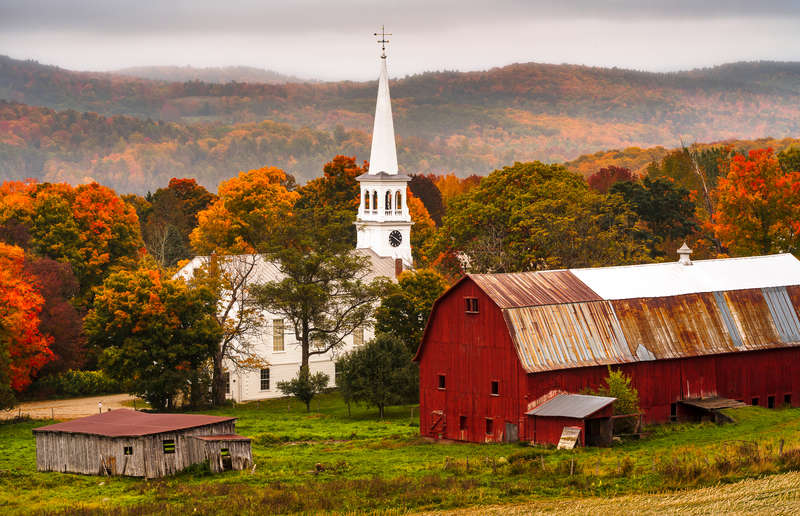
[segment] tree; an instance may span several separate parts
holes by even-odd
[[[613,166],[612,164],[607,167],[601,168],[595,173],[588,177],[587,182],[591,188],[601,193],[607,193],[612,186],[619,182],[630,182],[636,179],[629,168]]]
[[[714,229],[718,237],[730,250],[733,254],[741,256],[782,252],[800,253],[800,171],[784,172],[771,148],[750,151],[747,156],[735,155],[729,162],[727,175],[718,182],[718,213],[714,220]]]
[[[198,213],[208,208],[215,197],[193,179],[180,179],[172,178],[166,188],[160,188],[148,198],[149,207],[144,211],[145,217],[140,216],[143,238],[148,251],[162,267],[173,267],[179,260],[191,258],[192,254],[189,239],[190,232],[197,226]]]
[[[639,404],[639,399],[638,390],[631,385],[631,378],[619,370],[612,370],[610,366],[608,368],[608,376],[604,379],[605,385],[597,389],[589,391],[590,394],[616,398],[614,405],[614,415],[624,415],[639,414],[641,411]],[[636,417],[630,418],[622,418],[615,420],[615,432],[630,432],[634,430],[636,426]]]
[[[69,301],[78,294],[79,288],[77,280],[72,273],[70,263],[63,263],[47,258],[40,258],[33,256],[26,256],[24,269],[33,278],[44,301],[39,314],[40,323],[39,328],[42,333],[52,338],[50,348],[53,353],[53,360],[47,363],[38,373],[39,377],[63,372],[72,369],[79,369],[86,361],[86,338],[83,328],[82,314]]]
[[[44,300],[36,288],[35,280],[24,268],[24,252],[21,248],[0,243],[0,408],[6,408],[14,404],[14,393],[23,391],[30,383],[34,375],[49,361],[53,359],[53,354],[49,347],[51,338],[42,334],[39,327],[40,323],[39,316]]]
[[[779,152],[777,156],[781,167],[784,173],[795,172],[800,171],[800,146],[795,145],[783,150],[784,151]]]
[[[102,350],[100,365],[109,376],[118,381],[130,392],[141,396],[157,410],[171,408],[177,393],[185,389],[200,367],[204,366],[217,348],[222,332],[214,316],[216,309],[216,298],[210,289],[202,287],[190,288],[183,280],[165,278],[158,269],[149,266],[130,271],[113,272],[98,290],[91,310],[85,318],[85,325],[90,344]]]
[[[691,198],[689,191],[664,178],[652,179],[646,176],[641,182],[627,181],[615,183],[609,190],[611,194],[619,194],[632,208],[644,226],[639,234],[640,238],[649,247],[651,257],[664,256],[667,252],[666,245],[671,246],[670,252],[676,249],[675,243],[683,240],[699,228],[695,221],[695,205]]]
[[[413,224],[411,235],[411,243],[414,262],[417,267],[425,267],[431,262],[431,256],[435,251],[436,226],[433,221],[423,203],[409,191],[407,191],[407,203],[410,217]]]
[[[368,280],[370,269],[368,258],[353,252],[350,242],[341,236],[353,222],[354,212],[333,206],[323,205],[296,209],[279,226],[273,227],[270,240],[264,241],[261,247],[265,258],[275,263],[284,278],[255,286],[253,290],[260,305],[266,310],[282,317],[292,326],[301,347],[301,367],[308,368],[310,357],[327,353],[342,346],[346,336],[367,324],[388,280],[384,279]]]
[[[375,338],[362,347],[345,354],[337,363],[341,373],[342,381],[353,401],[365,403],[378,408],[380,419],[385,416],[385,407],[390,405],[414,402],[418,394],[419,374],[417,365],[412,362],[405,344],[396,336],[379,332]]]
[[[260,307],[256,304],[251,287],[256,280],[259,265],[263,266],[263,259],[255,254],[224,256],[213,254],[204,260],[204,264],[194,271],[189,284],[195,288],[205,288],[212,292],[216,300],[217,306],[214,316],[221,331],[221,338],[212,356],[212,371],[211,375],[212,401],[216,406],[225,403],[226,389],[223,366],[227,363],[237,369],[259,369],[269,365],[256,353],[255,345],[262,337],[265,320]]]
[[[375,324],[376,332],[394,335],[406,346],[406,353],[409,358],[415,354],[420,342],[434,302],[446,289],[447,285],[443,277],[433,270],[427,269],[419,269],[415,271],[404,271],[399,278],[397,284],[391,285],[387,294],[383,297],[375,315]]]
[[[407,185],[412,194],[423,203],[431,218],[437,226],[441,225],[444,212],[444,205],[441,193],[436,185],[435,180],[436,176],[416,174],[411,176],[411,180]]]
[[[307,412],[310,412],[310,404],[314,397],[321,392],[327,387],[329,380],[329,376],[321,372],[310,374],[307,365],[300,368],[296,377],[291,380],[278,382],[277,387],[284,395],[296,397],[306,405]]]
[[[646,259],[646,249],[634,239],[632,232],[637,218],[620,196],[601,194],[589,189],[583,178],[560,166],[535,162],[517,164],[493,172],[482,180],[478,186],[449,203],[438,240],[440,251],[456,253],[470,272],[512,272],[552,268],[587,267],[614,264],[635,263]]]
[[[226,252],[232,254],[252,253],[258,244],[267,239],[274,228],[280,226],[289,215],[300,194],[287,189],[294,182],[282,170],[272,167],[265,167],[241,173],[237,176],[221,183],[218,190],[218,198],[211,203],[208,208],[198,213],[198,226],[191,232],[190,239],[192,247],[198,254],[210,254],[214,252]]]

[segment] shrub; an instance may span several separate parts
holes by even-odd
[[[638,389],[631,386],[631,378],[626,375],[621,371],[617,370],[612,370],[609,366],[608,371],[608,375],[605,380],[606,386],[590,392],[591,394],[617,398],[614,404],[614,415],[627,414],[635,414],[640,412]],[[636,418],[624,418],[615,420],[614,427],[615,433],[628,433],[633,431],[636,426]]]
[[[38,395],[48,396],[52,395],[59,396],[88,396],[123,392],[118,383],[107,376],[101,371],[91,371],[69,370],[58,375],[48,376],[38,379],[32,387],[31,392]]]

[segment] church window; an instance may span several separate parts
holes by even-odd
[[[392,193],[388,190],[385,195],[385,209],[388,215],[391,211],[392,207]]]
[[[284,351],[284,319],[273,319],[273,351],[281,352]]]
[[[270,368],[260,369],[260,390],[265,391],[270,390]]]
[[[230,384],[230,373],[228,372],[224,372],[223,375],[223,382],[225,385],[225,394],[229,394],[231,393]]]
[[[373,213],[377,213],[378,207],[378,196],[377,191],[373,191],[372,196],[372,209]]]
[[[401,212],[403,207],[402,198],[401,192],[398,190],[395,195],[395,209],[398,214],[402,213]]]
[[[370,211],[370,192],[366,190],[364,197],[364,207],[365,211]]]
[[[364,328],[360,326],[353,331],[353,346],[359,346],[363,345],[364,337]]]

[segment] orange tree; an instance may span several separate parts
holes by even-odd
[[[85,318],[85,326],[90,345],[102,350],[100,365],[110,377],[120,382],[129,392],[142,396],[154,408],[160,410],[171,407],[178,391],[188,390],[219,344],[222,332],[214,316],[217,307],[215,296],[208,288],[198,285],[191,288],[181,279],[170,279],[154,266],[145,265],[137,270],[115,272],[108,277],[97,291],[92,308]]]
[[[288,189],[293,186],[293,179],[276,167],[264,167],[244,172],[240,172],[238,176],[225,181],[219,185],[218,196],[207,208],[198,214],[198,225],[189,236],[194,251],[203,255],[218,252],[233,254],[252,253],[257,245],[267,238],[272,228],[279,226],[290,213],[300,194]]]
[[[778,252],[800,253],[800,171],[783,171],[778,160],[771,149],[759,149],[750,152],[746,155],[734,155],[727,165],[727,175],[719,180],[717,191],[718,200],[714,226],[715,233],[733,255],[767,254]]]
[[[33,375],[44,365],[54,357],[49,346],[51,339],[40,332],[39,325],[39,314],[44,300],[37,290],[32,278],[24,269],[24,253],[21,248],[0,243],[0,408],[6,408],[14,403],[14,392],[20,392],[30,384]]]

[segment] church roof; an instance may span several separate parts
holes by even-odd
[[[398,175],[398,165],[389,89],[386,57],[382,56],[380,60],[380,73],[378,83],[378,90],[369,166],[369,175],[375,175],[382,172],[389,175]]]
[[[226,267],[233,268],[240,270],[253,264],[255,268],[251,275],[253,283],[265,283],[275,281],[280,281],[285,278],[276,263],[265,259],[262,255],[253,254],[231,255],[226,262]],[[385,277],[391,279],[395,278],[394,258],[378,256],[372,249],[364,248],[352,250],[354,254],[367,257],[369,261],[369,268],[362,280],[370,281],[379,277]],[[208,260],[208,256],[196,256],[177,272],[175,276],[187,279],[192,276],[194,270],[201,266],[204,262]]]

